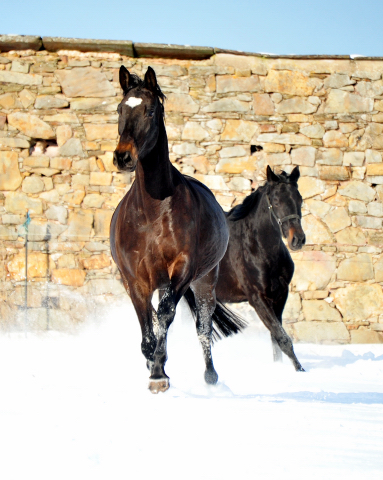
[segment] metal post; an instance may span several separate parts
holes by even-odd
[[[27,332],[28,316],[27,309],[28,311],[28,290],[27,292],[28,280],[28,227],[31,220],[30,218],[29,211],[27,211],[26,220],[23,226],[25,229],[25,288],[24,311],[24,318],[25,336]]]

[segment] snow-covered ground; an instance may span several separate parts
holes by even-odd
[[[254,322],[243,334],[217,343],[213,350],[214,361],[221,380],[216,387],[207,387],[203,380],[204,365],[193,323],[184,309],[179,312],[169,334],[167,372],[171,380],[171,388],[165,394],[153,395],[147,390],[148,374],[140,348],[140,330],[132,306],[111,311],[104,321],[91,322],[76,335],[51,332],[42,334],[20,333],[0,335],[0,480],[108,480],[185,479],[202,480],[293,479],[298,480],[383,479],[383,345],[353,345],[337,346],[295,345],[297,354],[307,373],[296,373],[286,357],[283,364],[273,364],[270,337],[260,322]]]

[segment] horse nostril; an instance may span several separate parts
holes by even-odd
[[[304,234],[302,240],[302,245],[305,245],[306,241],[306,237]]]

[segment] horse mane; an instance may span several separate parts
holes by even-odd
[[[140,78],[137,74],[133,73],[131,73],[129,77],[129,85],[125,94],[131,90],[135,88],[142,89],[142,88],[146,88],[145,81]],[[154,95],[160,99],[162,106],[164,102],[166,98],[166,97],[157,83],[154,92],[151,90]]]
[[[265,183],[256,190],[246,197],[242,203],[232,208],[227,214],[227,218],[233,221],[237,221],[242,219],[246,217],[251,211],[257,207],[260,201],[263,194],[269,192],[270,187],[271,183],[266,180]],[[284,170],[278,174],[274,172],[274,173],[278,178],[278,183],[291,184],[295,182],[290,181],[290,177]]]

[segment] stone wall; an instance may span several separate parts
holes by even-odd
[[[289,172],[298,164],[302,175],[298,183],[304,202],[302,224],[307,236],[307,244],[302,251],[292,254],[296,269],[284,318],[286,328],[295,341],[375,343],[383,341],[383,164],[383,59],[343,57],[281,57],[231,53],[212,49],[199,61],[194,51],[151,49],[156,58],[146,58],[148,50],[138,57],[139,49],[107,51],[87,45],[76,50],[76,42],[50,43],[51,51],[2,48],[0,36],[0,316],[3,330],[23,320],[25,265],[25,212],[30,211],[28,263],[28,322],[34,328],[66,328],[84,320],[87,314],[98,311],[101,306],[122,301],[127,298],[110,255],[108,235],[111,215],[133,180],[133,175],[116,172],[111,159],[117,142],[117,105],[122,98],[117,75],[121,64],[141,76],[151,64],[166,95],[166,121],[172,163],[182,172],[194,176],[210,187],[225,210],[238,203],[263,181],[266,165]]]

